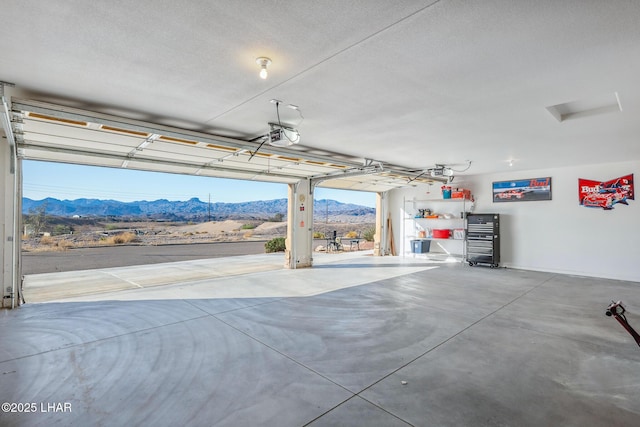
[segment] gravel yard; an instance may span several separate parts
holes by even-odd
[[[22,247],[22,271],[24,275],[34,274],[95,269],[124,266],[153,264],[158,263],[265,253],[264,243],[273,238],[286,236],[287,222],[258,222],[226,220],[193,224],[179,224],[156,222],[114,224],[107,227],[80,227],[72,234],[24,239]],[[315,226],[316,230],[330,234],[335,229],[340,237],[351,231],[361,232],[372,224],[324,223]],[[361,241],[360,250],[371,249],[374,243]],[[326,240],[318,238],[313,247],[326,245]],[[353,248],[345,245],[345,251]]]

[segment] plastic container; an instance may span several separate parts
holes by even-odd
[[[429,252],[430,248],[430,240],[411,240],[411,252],[414,253],[425,253]]]
[[[451,237],[451,230],[449,229],[433,229],[432,232],[432,237],[435,238],[443,239],[447,239]]]
[[[443,199],[451,199],[452,193],[451,189],[442,189]]]
[[[470,190],[458,188],[458,189],[452,191],[451,198],[458,199],[469,199],[471,198],[471,194]]]

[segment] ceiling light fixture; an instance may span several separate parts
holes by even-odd
[[[259,57],[257,58],[256,59],[256,63],[260,66],[260,70],[259,74],[260,78],[265,79],[266,79],[268,75],[267,68],[271,63],[272,62],[270,58],[264,57]]]

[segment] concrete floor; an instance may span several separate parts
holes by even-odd
[[[0,310],[0,402],[13,402],[36,412],[0,414],[0,426],[304,426],[640,426],[640,349],[626,331],[604,312],[612,298],[626,303],[630,323],[640,329],[640,283],[614,281],[518,270],[485,268],[394,257],[318,256],[314,269],[258,271],[92,295],[80,295],[54,303],[30,304],[15,310]],[[156,265],[156,275],[169,274],[179,265]],[[256,263],[271,261],[257,257]]]

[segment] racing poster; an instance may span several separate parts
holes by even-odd
[[[534,201],[541,200],[551,200],[551,177],[538,178],[507,181],[493,182],[493,202],[499,202]]]
[[[582,206],[588,207],[601,208],[605,210],[612,210],[616,204],[628,205],[628,200],[634,200],[634,191],[633,174],[628,175],[613,179],[606,182],[579,178],[578,182],[579,202]]]

